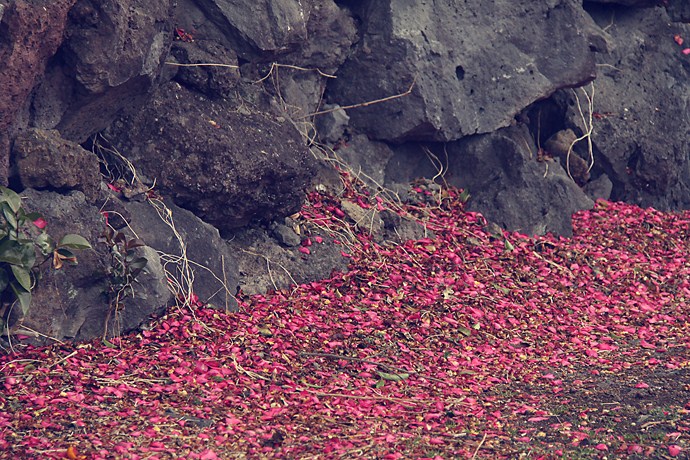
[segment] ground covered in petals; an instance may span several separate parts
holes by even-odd
[[[689,213],[663,213],[619,203],[599,202],[594,210],[574,215],[575,236],[570,239],[490,234],[481,215],[465,212],[459,190],[445,190],[437,196],[419,187],[429,203],[398,209],[426,223],[435,236],[402,244],[377,244],[364,234],[348,240],[337,201],[314,193],[301,213],[305,223],[342,233],[341,245],[352,261],[348,272],[316,283],[242,300],[239,312],[175,308],[144,331],[115,340],[36,349],[20,346],[0,359],[0,458],[95,459],[369,458],[684,458],[690,451],[690,324]],[[349,190],[350,198],[365,206],[383,206],[379,200]],[[320,244],[320,238],[309,238],[304,246]]]

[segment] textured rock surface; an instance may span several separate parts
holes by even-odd
[[[572,180],[557,162],[546,161],[538,162],[536,156],[536,147],[526,139],[528,135],[524,126],[502,129],[494,133],[464,139],[448,145],[448,155],[452,158],[449,169],[449,183],[468,189],[472,195],[468,209],[481,212],[490,220],[507,229],[527,234],[543,234],[547,232],[565,236],[572,235],[571,215],[577,211],[591,208],[594,204]]]
[[[15,139],[12,152],[16,163],[17,175],[23,187],[38,189],[80,190],[84,193],[89,201],[93,201],[100,184],[101,178],[99,170],[99,161],[95,154],[84,149],[78,144],[62,139],[57,130],[44,130],[35,128],[26,131]]]
[[[504,0],[488,3],[477,0],[462,2],[379,0],[363,2],[355,10],[363,19],[363,35],[354,54],[344,65],[330,87],[330,102],[346,105],[370,101],[403,93],[414,83],[413,92],[407,96],[351,111],[352,124],[376,138],[386,140],[454,140],[466,135],[489,132],[509,125],[514,116],[532,102],[547,97],[559,88],[580,85],[594,78],[594,56],[590,48],[603,46],[596,27],[577,1],[547,2],[519,2]]]
[[[227,0],[197,0],[197,4],[209,19],[222,30],[233,43],[238,51],[247,54],[257,52],[279,52],[297,46],[307,38],[307,20],[309,16],[312,2],[308,0],[293,2],[262,0],[231,1]]]
[[[302,0],[298,1],[270,0],[182,0],[177,13],[179,23],[188,29],[193,29],[196,34],[222,43],[235,51],[245,60],[267,62],[279,56],[291,56],[293,62],[298,62],[302,65],[317,67],[326,72],[335,71],[345,58],[356,32],[352,18],[331,0]]]
[[[663,8],[639,9],[611,9],[593,6],[590,11],[599,24],[607,27],[611,49],[609,53],[598,53],[599,75],[594,84],[595,96],[593,109],[600,115],[593,120],[594,126],[592,138],[595,149],[595,165],[602,174],[606,174],[613,183],[612,199],[665,209],[687,209],[690,205],[690,123],[690,57],[681,52],[688,45],[680,46],[672,38],[678,34],[690,42],[690,25],[671,22]],[[569,104],[565,122],[585,133],[581,117],[571,91],[566,94]],[[580,89],[581,104],[586,112],[588,107]]]
[[[130,225],[140,238],[149,246],[163,254],[162,258],[169,277],[176,279],[180,286],[187,286],[188,277],[184,276],[184,260],[180,260],[183,243],[186,258],[193,273],[193,290],[201,302],[231,311],[237,307],[235,295],[239,286],[237,262],[237,256],[220,236],[217,229],[202,221],[192,213],[171,203],[166,204],[172,215],[172,222],[182,241],[178,240],[172,229],[164,224],[162,218],[167,216],[165,212],[159,205],[160,215],[150,203],[131,201],[122,204],[131,216]],[[104,210],[109,209],[107,204]]]
[[[551,160],[537,161],[536,149],[525,126],[507,128],[489,134],[473,136],[447,145],[447,158],[437,153],[437,157],[444,158],[442,171],[427,159],[422,160],[413,147],[399,148],[388,167],[387,178],[389,182],[405,182],[420,176],[432,177],[441,173],[448,183],[468,190],[472,195],[468,205],[469,210],[481,212],[485,217],[507,229],[527,234],[543,234],[547,232],[567,236],[572,235],[571,214],[579,210],[592,208],[593,202],[568,176],[558,162]],[[416,164],[412,159],[420,158]]]
[[[36,1],[30,2],[22,0],[17,0],[2,8],[0,16],[0,61],[3,65],[0,69],[0,87],[2,91],[0,99],[0,182],[5,183],[8,175],[10,147],[12,136],[17,127],[17,117],[24,105],[33,87],[43,74],[47,61],[56,51],[62,42],[68,11],[77,0]]]
[[[143,104],[154,85],[170,45],[172,30],[172,3],[168,0],[152,2],[144,0],[136,0],[96,2],[89,0],[79,0],[70,12],[66,34],[67,38],[48,68],[43,82],[35,91],[31,107],[31,124],[43,128],[57,128],[66,139],[82,142],[90,135],[103,129],[110,124],[120,110],[137,108]]]
[[[171,55],[178,63],[186,65],[178,68],[174,67],[169,70],[176,70],[175,80],[187,87],[213,98],[226,98],[234,96],[239,78],[239,73],[237,65],[237,56],[218,42],[210,41],[188,42],[178,41],[172,46]],[[194,64],[213,64],[214,62],[222,66],[204,65],[195,68]]]
[[[311,239],[320,234],[324,240],[317,244],[313,238],[307,255],[295,247],[284,247],[265,229],[258,227],[239,230],[228,243],[235,253],[240,275],[240,286],[244,295],[252,295],[275,289],[284,289],[296,283],[303,283],[329,277],[334,271],[345,272],[349,261],[340,252],[345,248],[340,244],[334,244],[332,236],[321,233],[316,229],[310,233]]]
[[[250,105],[236,106],[208,99],[179,85],[175,81],[161,87],[151,102],[141,111],[116,123],[108,132],[108,137],[137,167],[140,173],[156,182],[158,190],[169,196],[178,204],[225,232],[248,224],[254,220],[270,220],[292,214],[301,208],[305,188],[310,184],[314,160],[300,135],[290,123],[254,109]]]
[[[51,192],[40,192],[28,189],[21,194],[26,198],[25,204],[28,210],[41,212],[48,223],[47,231],[56,241],[67,233],[78,233],[90,241],[95,250],[77,251],[79,265],[72,267],[65,267],[56,271],[47,263],[42,266],[42,278],[35,289],[29,313],[25,318],[19,319],[21,327],[31,336],[33,331],[54,339],[85,339],[103,334],[109,309],[107,296],[108,284],[107,270],[110,262],[109,250],[101,244],[96,244],[105,224],[98,208],[87,203],[82,193],[76,192],[66,196]],[[149,262],[134,288],[134,297],[125,297],[123,310],[108,319],[108,332],[113,333],[122,333],[137,327],[167,304],[170,297],[164,273],[155,251],[144,249]],[[40,343],[47,338],[36,334],[35,340]]]

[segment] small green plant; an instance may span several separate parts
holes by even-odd
[[[138,256],[136,249],[145,246],[144,242],[137,238],[128,238],[124,233],[116,231],[111,227],[108,226],[102,235],[104,242],[108,247],[110,252],[111,262],[109,269],[109,291],[108,293],[111,310],[117,312],[121,309],[121,299],[129,293],[133,296],[133,291],[132,284],[147,265],[148,261],[145,257]]]
[[[72,250],[91,249],[91,245],[84,237],[74,234],[67,234],[57,243],[44,231],[47,223],[39,213],[26,213],[22,206],[21,197],[10,189],[0,186],[0,295],[12,303],[17,300],[23,317],[28,313],[31,302],[31,294],[38,276],[40,266],[52,257],[55,269],[60,269],[64,264],[77,265],[77,259]],[[38,259],[37,254],[43,255],[43,260]],[[8,300],[7,294],[12,295]]]

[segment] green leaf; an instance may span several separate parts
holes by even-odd
[[[21,254],[21,265],[23,269],[29,270],[34,267],[36,260],[36,254],[33,241],[29,240],[21,242],[20,246]]]
[[[117,348],[113,343],[109,341],[105,338],[102,338],[102,343],[107,347],[113,349]]]
[[[18,265],[22,265],[23,249],[21,244],[14,240],[8,238],[4,238],[0,242],[0,262],[5,262],[9,264]]]
[[[58,246],[63,247],[67,247],[73,249],[77,249],[81,250],[86,249],[91,249],[92,247],[88,241],[83,237],[79,235],[75,234],[66,234],[60,241]]]
[[[135,238],[126,242],[125,246],[127,250],[130,250],[135,248],[142,247],[146,246],[146,243],[139,239]]]
[[[31,276],[29,271],[21,267],[14,265],[10,265],[14,277],[18,282],[26,291],[30,292],[32,287]]]
[[[8,225],[15,231],[18,227],[18,223],[17,218],[15,214],[7,203],[3,203],[1,207],[2,209],[3,216]]]
[[[464,204],[465,203],[470,199],[471,195],[468,190],[467,191],[466,189],[462,191],[458,197],[460,201]]]
[[[21,208],[21,197],[17,193],[10,189],[2,186],[0,186],[0,202],[7,203],[14,214],[17,214]]]
[[[388,373],[379,371],[377,372],[380,378],[384,380],[393,381],[397,382],[409,378],[409,374],[407,373]]]
[[[507,240],[509,239],[505,239],[504,246],[505,246],[505,250],[509,251],[513,251],[514,250],[514,246]]]
[[[385,380],[380,380],[375,384],[375,388],[379,389],[385,386]]]
[[[33,222],[37,220],[38,219],[43,217],[42,214],[38,213],[39,212],[34,212],[23,214],[23,210],[22,209],[23,218],[27,220],[28,221]]]
[[[45,255],[51,254],[55,249],[55,244],[53,240],[47,233],[43,232],[36,237],[35,243],[39,248],[42,254]]]
[[[0,268],[0,293],[5,291],[7,289],[9,282],[9,276],[7,272],[4,268]]]
[[[10,286],[14,293],[18,301],[21,308],[22,316],[24,316],[28,313],[31,301],[31,293],[23,288],[23,287],[11,281]]]
[[[467,328],[463,327],[459,327],[458,329],[458,333],[459,332],[466,337],[469,337],[471,334],[471,330]]]
[[[130,275],[132,278],[136,278],[146,266],[148,262],[147,258],[141,257],[137,259],[128,264],[128,266],[130,271]]]

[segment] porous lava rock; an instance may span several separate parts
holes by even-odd
[[[403,183],[418,177],[437,177],[446,181],[450,184],[467,190],[472,195],[467,205],[469,210],[480,212],[488,219],[506,229],[527,234],[543,234],[548,232],[559,235],[572,236],[571,215],[576,211],[592,208],[593,202],[572,180],[557,161],[549,160],[538,161],[537,149],[526,126],[518,125],[487,134],[472,136],[445,145],[445,151],[437,146],[409,145],[396,148],[396,154],[387,167],[387,183]],[[440,162],[434,163],[418,154],[425,147],[435,150],[434,155]]]
[[[690,25],[672,22],[664,8],[614,8],[590,4],[589,11],[599,24],[607,30],[611,50],[597,54],[598,77],[593,83],[594,103],[591,109],[579,89],[580,108],[572,91],[566,92],[566,124],[575,128],[579,134],[587,132],[580,109],[582,107],[587,122],[589,112],[594,112],[592,136],[595,158],[595,167],[613,182],[612,199],[665,210],[690,208],[690,125],[686,122],[690,115],[690,56],[682,53],[686,45],[681,46],[674,40],[674,36],[690,38]]]
[[[354,20],[347,10],[340,7],[332,0],[303,0],[296,2],[289,0],[241,0],[237,1],[217,0],[184,0],[179,2],[176,15],[178,23],[187,30],[193,30],[195,37],[216,42],[235,52],[242,59],[241,74],[249,81],[265,81],[267,87],[281,102],[286,115],[292,117],[304,134],[309,133],[311,121],[307,116],[316,111],[321,101],[326,84],[346,58],[358,34]]]
[[[299,210],[310,182],[315,161],[301,136],[289,121],[255,109],[249,104],[233,106],[226,102],[212,100],[173,81],[160,87],[151,101],[138,113],[125,117],[117,122],[105,134],[119,151],[133,162],[139,172],[155,182],[158,190],[165,195],[170,196],[176,204],[193,212],[205,221],[214,225],[223,232],[244,226],[255,220],[269,221],[277,217],[284,217]]]
[[[56,51],[62,42],[67,20],[67,15],[75,0],[35,1],[16,0],[6,5],[0,4],[0,80],[1,95],[0,100],[0,182],[7,184],[11,140],[17,128],[17,118],[37,81],[42,77],[48,60]]]
[[[571,214],[584,209],[591,209],[594,204],[556,161],[537,161],[537,150],[524,126],[515,126],[484,135],[470,137],[448,145],[448,156],[452,158],[449,169],[449,183],[468,189],[472,196],[467,209],[481,212],[488,219],[507,229],[526,234],[538,234],[551,233],[564,236],[572,236]]]
[[[173,72],[175,80],[187,87],[215,99],[232,97],[237,89],[237,85],[240,77],[237,57],[235,53],[215,41],[204,41],[186,42],[179,40],[174,43],[171,52],[170,60],[182,65],[178,67],[171,63],[168,72]]]
[[[581,2],[573,0],[554,2],[517,2],[510,0],[457,2],[410,0],[378,0],[362,2],[352,8],[362,21],[362,36],[353,54],[338,72],[338,78],[329,83],[329,101],[343,106],[373,101],[401,94],[405,96],[350,111],[351,125],[377,139],[393,141],[416,140],[451,141],[467,135],[490,132],[509,125],[516,114],[533,102],[547,97],[560,88],[582,85],[595,77],[595,59],[592,50],[605,45],[598,29],[581,7]]]
[[[82,148],[79,144],[64,140],[57,130],[45,130],[33,128],[22,133],[15,139],[12,152],[16,163],[17,175],[23,187],[38,189],[78,190],[83,191],[89,201],[94,201],[101,182],[101,176],[99,170],[99,160],[95,154]]]
[[[68,140],[83,142],[91,135],[107,127],[121,110],[127,109],[134,110],[143,104],[156,83],[172,40],[172,22],[173,2],[166,0],[153,2],[144,0],[104,1],[79,0],[70,11],[63,44],[48,66],[41,84],[35,89],[30,108],[30,125],[42,128],[56,128]]]
[[[54,192],[26,189],[22,194],[27,211],[39,211],[48,223],[46,230],[57,242],[66,233],[75,233],[87,238],[94,250],[75,251],[79,265],[64,267],[56,271],[48,261],[40,266],[40,277],[32,294],[32,302],[26,317],[15,315],[9,319],[11,328],[31,337],[33,342],[38,343],[55,340],[77,339],[81,340],[103,335],[107,327],[108,335],[125,333],[139,326],[153,314],[162,310],[170,299],[165,273],[156,252],[149,247],[141,248],[140,254],[148,259],[147,265],[131,289],[131,295],[125,295],[118,311],[112,311],[108,298],[109,283],[110,249],[99,241],[100,234],[106,226],[98,207],[89,204],[81,192],[62,195]]]

